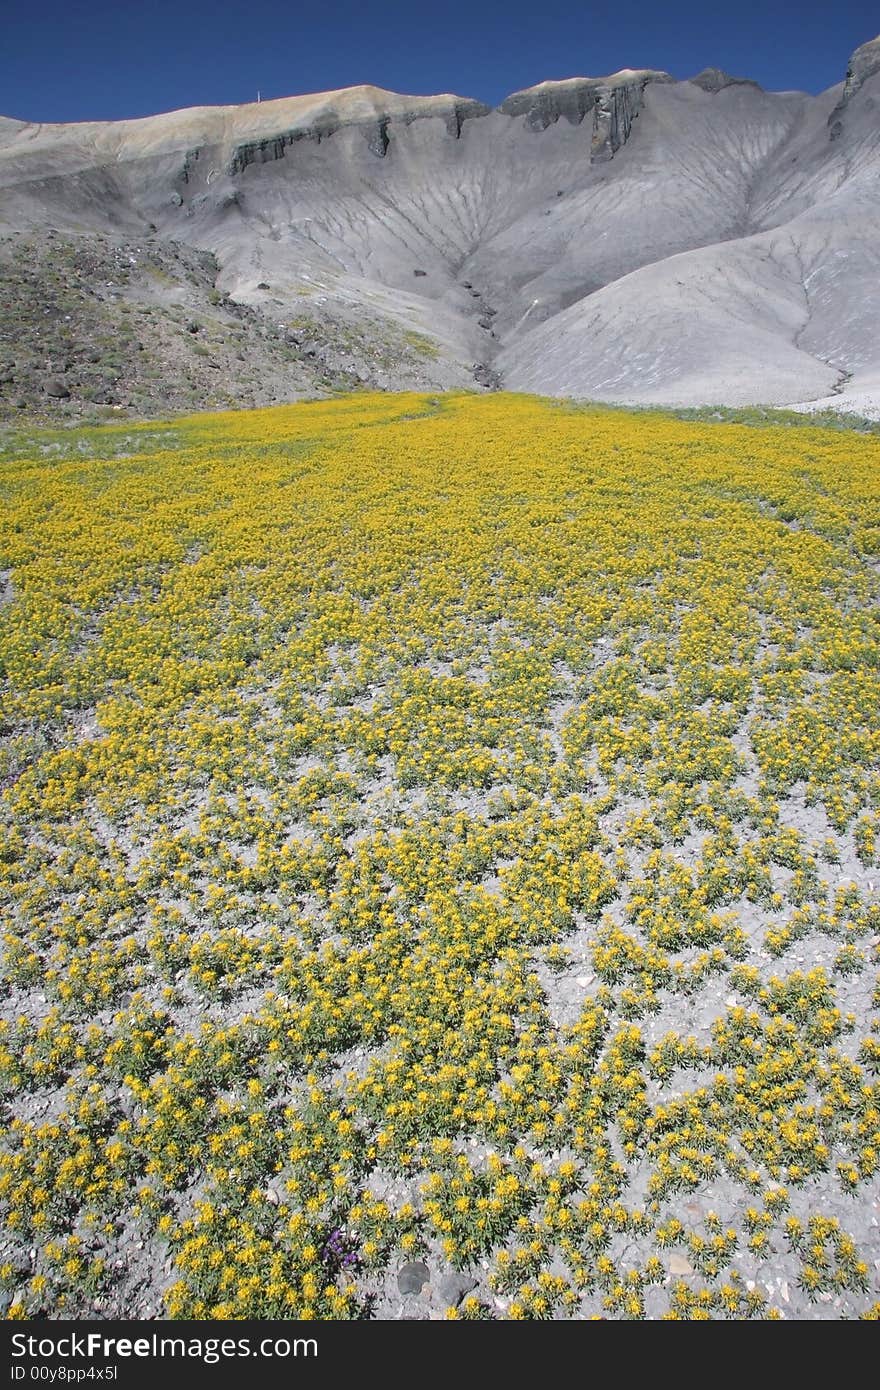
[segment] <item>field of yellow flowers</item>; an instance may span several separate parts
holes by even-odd
[[[315,1318],[877,1318],[880,1311],[880,919],[879,439],[815,428],[707,424],[515,396],[365,396],[183,421],[126,443],[110,426],[100,447],[0,462],[0,925],[3,961],[0,1079],[6,1120],[0,1155],[0,1286],[7,1317]]]

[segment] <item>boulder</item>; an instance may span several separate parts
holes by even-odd
[[[399,1271],[397,1277],[398,1288],[401,1294],[408,1295],[418,1294],[430,1278],[430,1273],[426,1264],[422,1261],[412,1261],[403,1265]]]

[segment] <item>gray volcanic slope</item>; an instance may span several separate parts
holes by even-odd
[[[383,324],[393,341],[424,343],[424,380],[440,385],[480,384],[615,401],[690,404],[800,403],[824,399],[872,413],[880,404],[880,47],[878,38],[853,54],[845,82],[816,97],[797,92],[770,93],[712,68],[683,83],[662,72],[625,70],[607,78],[547,82],[512,96],[494,110],[458,96],[406,97],[366,87],[237,107],[199,108],[129,122],[37,125],[0,118],[0,235],[19,249],[51,228],[61,237],[112,240],[212,254],[217,294],[261,322],[348,326],[356,336]]]

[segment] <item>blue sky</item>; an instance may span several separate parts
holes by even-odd
[[[637,0],[618,5],[581,0],[439,0],[426,6],[423,0],[332,0],[88,0],[0,0],[0,113],[26,120],[61,121],[133,117],[190,105],[231,103],[315,91],[367,82],[399,91],[424,94],[447,90],[495,104],[511,91],[547,78],[606,74],[625,66],[662,68],[684,78],[711,64],[778,90],[793,88],[817,92],[843,79],[850,51],[880,31],[878,0],[840,0],[822,7],[807,0],[737,0],[736,4],[713,5],[710,0],[681,0],[676,4]]]

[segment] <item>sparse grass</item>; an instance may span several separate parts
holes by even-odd
[[[176,427],[160,423],[105,422],[100,419],[101,415],[109,416],[113,413],[107,408],[95,408],[95,414],[99,417],[92,425],[57,428],[28,427],[20,428],[0,425],[0,464],[16,460],[37,460],[112,459],[157,448],[170,449],[183,447],[184,437]]]
[[[419,356],[426,359],[435,360],[440,357],[440,347],[433,339],[416,331],[408,330],[404,335],[407,345]]]
[[[696,423],[714,424],[718,423],[743,425],[751,427],[781,426],[798,429],[811,427],[874,434],[880,433],[880,420],[874,420],[856,413],[841,412],[830,409],[808,413],[769,406],[732,407],[721,405],[705,405],[696,407],[644,406],[621,406],[600,402],[559,399],[558,404],[561,408],[594,411],[610,410],[630,414],[664,416]]]

